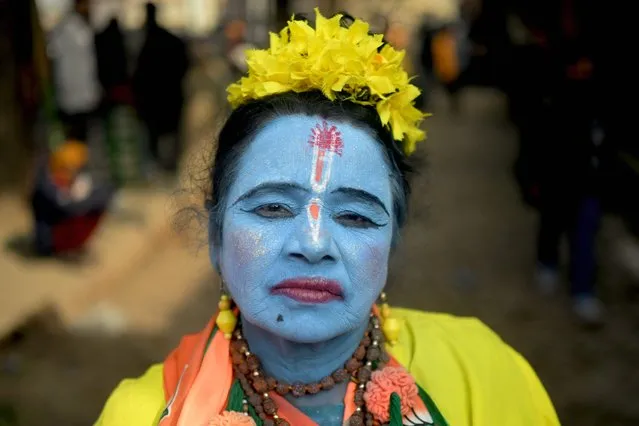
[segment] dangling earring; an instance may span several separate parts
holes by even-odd
[[[382,323],[382,330],[387,341],[391,346],[397,343],[399,335],[400,329],[400,325],[398,319],[392,316],[391,310],[389,305],[388,305],[386,293],[382,292],[380,295],[380,312]]]
[[[237,318],[231,308],[231,298],[225,291],[222,283],[220,290],[221,294],[218,304],[219,312],[216,321],[217,327],[224,333],[224,337],[230,340],[237,324]]]

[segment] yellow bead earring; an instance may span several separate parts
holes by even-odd
[[[392,316],[391,309],[387,301],[387,297],[385,292],[380,293],[380,313],[382,324],[382,330],[387,341],[391,346],[396,344],[399,336],[400,328],[399,320]]]
[[[217,327],[223,332],[226,339],[230,340],[237,324],[237,317],[231,309],[231,303],[232,301],[230,297],[224,290],[222,284],[220,299],[218,303],[219,312],[216,321]]]

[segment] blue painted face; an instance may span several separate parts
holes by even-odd
[[[288,340],[303,343],[321,342],[359,328],[367,320],[371,307],[385,284],[393,230],[390,170],[381,147],[367,132],[347,124],[327,123],[316,117],[294,115],[277,118],[258,133],[241,158],[236,179],[230,187],[223,219],[222,243],[211,250],[213,263],[218,264],[227,286],[245,319],[255,325]]]

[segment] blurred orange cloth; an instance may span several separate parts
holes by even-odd
[[[580,58],[576,63],[567,67],[566,73],[569,79],[578,81],[587,80],[591,78],[593,74],[593,63],[587,58]]]
[[[442,30],[433,37],[432,44],[433,66],[436,75],[441,82],[446,83],[451,83],[459,77],[460,71],[460,66],[458,57],[457,42],[454,33],[449,30]]]
[[[88,149],[86,144],[77,141],[71,140],[64,143],[51,154],[49,164],[50,171],[56,183],[64,187],[68,186],[79,170],[86,166],[88,159]]]
[[[236,19],[229,22],[224,28],[224,32],[226,37],[229,42],[234,43],[238,43],[244,40],[246,32],[246,24],[243,20]]]

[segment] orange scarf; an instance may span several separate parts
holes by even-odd
[[[159,426],[206,426],[212,418],[224,411],[227,405],[228,395],[234,379],[230,351],[230,340],[225,339],[223,333],[215,330],[215,316],[201,332],[184,337],[176,349],[171,352],[164,362],[164,391],[167,405],[159,421]],[[278,415],[294,426],[318,426],[315,422],[292,405],[284,398],[274,393],[271,396],[279,408]],[[357,384],[349,382],[344,399],[344,420],[348,420],[355,411],[354,396]],[[400,366],[397,361],[392,358],[387,366]],[[425,405],[417,408],[427,411]]]

